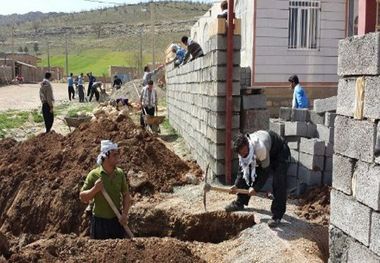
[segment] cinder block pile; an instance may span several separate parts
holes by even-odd
[[[300,109],[295,109],[284,107],[280,108],[279,119],[270,119],[270,129],[286,139],[291,152],[291,163],[287,172],[288,176],[288,191],[290,194],[297,195],[301,194],[310,187],[317,186],[324,184],[331,185],[332,177],[332,160],[334,137],[334,124],[336,105],[336,97],[332,97],[326,99],[314,100],[314,110]]]
[[[172,126],[182,135],[194,154],[194,156],[200,166],[204,170],[209,162],[213,174],[222,182],[224,182],[224,165],[225,151],[226,123],[225,111],[226,99],[226,80],[227,76],[226,65],[226,35],[213,35],[205,44],[204,50],[208,51],[204,56],[186,64],[178,68],[169,67],[167,71],[167,99],[169,120]],[[240,111],[241,105],[240,88],[240,36],[234,36],[234,49],[233,110],[232,127],[234,136],[239,132],[240,124]],[[237,170],[238,162],[236,158],[233,163],[233,170]]]
[[[338,88],[337,105],[337,114],[335,122],[335,144],[333,160],[333,188],[331,192],[330,245],[330,257],[329,262],[380,262],[380,158],[374,157],[374,151],[376,139],[380,132],[380,37],[380,33],[371,33],[361,37],[357,36],[341,40],[339,46],[338,73],[341,77]],[[364,77],[364,85],[361,85],[363,79],[357,79]]]

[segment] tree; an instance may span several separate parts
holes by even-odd
[[[37,54],[37,53],[39,50],[39,46],[37,42],[35,42],[33,46],[33,49],[36,54]]]
[[[36,35],[40,27],[40,21],[35,20],[35,21],[32,22],[32,27],[34,30]]]
[[[23,52],[23,48],[21,46],[18,48],[18,52]]]
[[[97,23],[95,24],[94,24],[92,28],[93,28],[93,29],[96,33],[98,40],[100,37],[103,29],[103,25],[101,23]]]
[[[29,51],[27,46],[25,46],[24,49],[24,53],[28,53],[28,51]]]

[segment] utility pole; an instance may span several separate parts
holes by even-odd
[[[66,76],[69,76],[68,58],[68,45],[67,36],[67,32],[65,35],[65,64]]]
[[[143,31],[143,27],[141,27],[140,30],[139,34],[140,36],[140,45],[139,49],[140,47],[139,53],[140,51],[139,56],[139,64],[138,68],[139,72],[142,72],[143,58],[143,48],[142,39]]]
[[[12,53],[12,57],[11,57],[13,62],[11,63],[13,63],[12,70],[12,79],[16,78],[15,77],[15,72],[14,57],[14,51],[15,53],[14,48],[14,24],[13,22],[11,29],[11,45]]]
[[[47,40],[47,52],[48,66],[48,71],[50,72],[51,71],[50,58],[50,53],[49,40]]]
[[[155,25],[154,8],[155,10],[154,2],[152,2],[150,3],[151,23],[152,45],[152,57],[153,69],[155,69]]]

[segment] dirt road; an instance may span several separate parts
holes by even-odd
[[[39,84],[22,84],[20,85],[12,85],[0,87],[0,111],[11,109],[18,110],[25,110],[39,108],[41,104],[39,96]],[[53,83],[53,93],[57,104],[58,103],[64,101],[68,101],[68,97],[67,86],[65,83]]]

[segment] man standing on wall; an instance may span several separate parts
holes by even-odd
[[[43,80],[40,84],[40,91],[39,91],[41,103],[42,103],[42,112],[46,129],[46,133],[50,132],[51,129],[54,121],[53,105],[54,99],[52,88],[50,81],[52,77],[52,76],[50,72],[46,72],[45,74],[45,78]]]
[[[292,108],[305,109],[307,109],[309,106],[308,98],[306,93],[303,87],[299,84],[299,80],[297,75],[291,75],[288,80],[290,83],[291,90],[292,89],[294,89],[292,103]]]
[[[203,57],[204,55],[203,51],[200,45],[196,42],[190,39],[186,36],[183,36],[181,40],[182,43],[187,47],[187,51],[185,57],[183,61],[183,64],[186,64],[188,61],[191,54],[191,58],[190,61],[191,61],[200,57]]]

